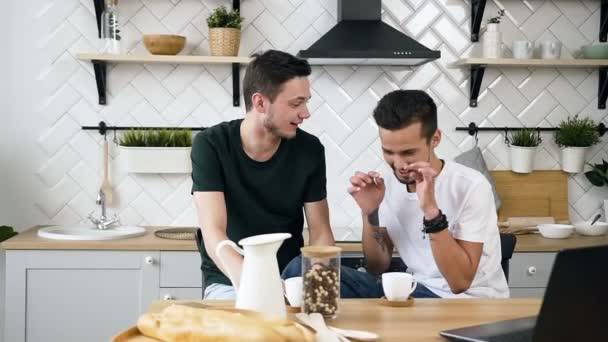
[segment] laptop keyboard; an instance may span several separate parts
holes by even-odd
[[[487,341],[490,342],[531,342],[533,338],[533,329],[523,330],[515,331],[500,335],[496,336],[488,337]]]

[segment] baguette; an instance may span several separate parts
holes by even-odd
[[[159,313],[148,313],[140,316],[137,326],[141,334],[167,342],[213,342],[217,341],[234,342],[248,341],[255,342],[287,342],[314,341],[314,336],[311,332],[304,328],[285,320],[262,320],[246,316],[241,314],[218,310],[195,308],[179,305],[171,305]]]

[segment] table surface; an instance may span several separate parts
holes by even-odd
[[[341,299],[340,315],[335,319],[326,321],[328,325],[349,329],[367,330],[379,334],[381,338],[379,341],[446,341],[438,335],[440,331],[467,326],[523,317],[537,315],[541,305],[541,299],[527,298],[523,299],[415,299],[413,305],[408,307],[390,307],[382,304],[380,299]],[[228,301],[194,301],[201,304],[221,307],[232,306],[234,302]],[[167,301],[158,301],[151,304],[151,310],[155,311],[167,305]]]

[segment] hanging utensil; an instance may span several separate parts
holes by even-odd
[[[110,184],[108,168],[109,168],[109,151],[107,137],[104,133],[103,156],[103,179],[102,183],[101,188],[105,196],[105,201],[106,205],[111,205],[113,197],[112,188],[111,184]]]

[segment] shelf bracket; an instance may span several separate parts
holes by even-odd
[[[608,95],[608,76],[607,78],[608,71],[608,67],[599,67],[598,72],[599,72],[598,93],[598,109],[606,109],[606,102]]]
[[[240,64],[238,63],[232,63],[232,74],[233,92],[232,90],[233,96],[233,106],[236,107],[240,106]]]
[[[233,9],[239,11],[240,13],[240,0],[233,0]]]
[[[471,0],[471,42],[479,42],[479,35],[481,24],[485,9],[486,4],[486,0]]]
[[[602,42],[606,42],[608,37],[608,0],[602,0],[601,2],[600,19],[600,24],[599,41]]]
[[[105,9],[105,5],[104,0],[93,0],[94,4],[95,13],[97,24],[98,34],[98,38],[101,38],[101,18],[102,14]]]
[[[486,67],[483,63],[478,65],[471,65],[470,70],[471,68],[470,79],[470,102],[469,107],[477,107],[478,102],[477,101],[483,79],[484,74]]]
[[[93,64],[98,94],[99,102],[100,105],[107,105],[106,92],[106,65],[107,65],[105,61],[95,60],[91,60],[92,64]]]

